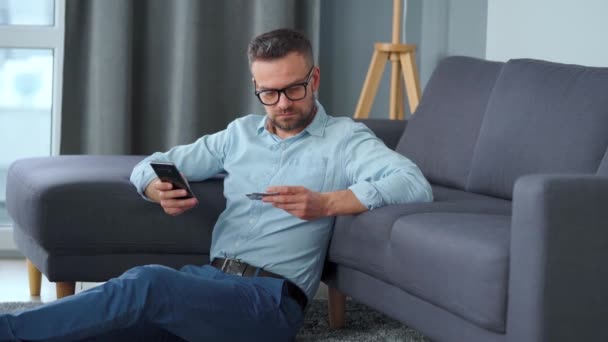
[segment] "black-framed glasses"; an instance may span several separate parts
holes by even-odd
[[[256,91],[255,90],[255,94],[258,98],[261,103],[268,106],[273,105],[279,102],[281,93],[283,93],[289,100],[293,101],[297,101],[302,99],[306,97],[307,93],[307,87],[310,82],[314,68],[314,64],[310,70],[307,78],[305,82],[294,84],[284,88],[280,89],[267,89]]]

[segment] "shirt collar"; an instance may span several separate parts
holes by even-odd
[[[328,117],[323,106],[316,100],[315,101],[317,111],[313,120],[304,130],[305,131],[314,136],[323,136]],[[257,126],[257,135],[259,135],[265,131],[266,123],[268,118],[266,114],[260,121]]]

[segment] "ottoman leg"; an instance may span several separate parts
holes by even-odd
[[[329,324],[330,328],[335,329],[339,329],[344,327],[345,323],[345,306],[346,296],[340,292],[336,289],[328,286],[328,302]]]
[[[71,295],[75,294],[75,282],[56,282],[56,289],[57,299],[58,299]]]
[[[41,288],[41,273],[31,261],[27,258],[26,263],[28,272],[29,288],[31,296],[40,296]]]

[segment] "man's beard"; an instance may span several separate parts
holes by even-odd
[[[303,115],[300,113],[296,113],[295,116],[296,120],[288,122],[279,122],[277,116],[271,118],[271,122],[273,126],[287,132],[295,130],[306,127],[310,122],[312,118],[316,112],[316,105],[313,104],[310,110],[307,115]],[[283,112],[294,112],[289,109]]]

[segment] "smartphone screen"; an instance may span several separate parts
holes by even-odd
[[[181,174],[177,168],[173,163],[165,162],[150,162],[151,166],[160,180],[164,182],[168,182],[172,183],[175,188],[183,189],[187,191],[187,195],[180,198],[191,198],[195,197],[187,181]]]

